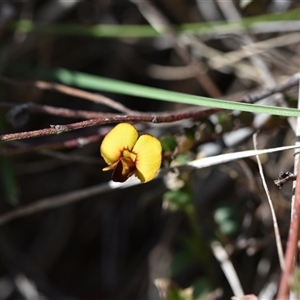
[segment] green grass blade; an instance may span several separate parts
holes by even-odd
[[[74,24],[45,24],[35,23],[28,20],[21,20],[14,22],[10,23],[9,28],[13,30],[16,30],[27,33],[48,34],[58,35],[81,36],[89,36],[97,38],[126,38],[130,37],[135,38],[140,38],[155,37],[160,35],[155,29],[148,25],[99,25],[89,26]]]
[[[8,26],[9,29],[28,33],[47,34],[61,35],[82,36],[89,36],[97,38],[126,38],[130,37],[135,38],[145,38],[161,36],[169,33],[159,33],[154,28],[149,25],[98,25],[90,26],[74,24],[49,24],[35,23],[28,20],[12,21]],[[197,23],[183,24],[174,28],[181,34],[209,34],[226,32],[230,31],[231,32],[243,29],[249,29],[258,23],[262,23],[286,21],[299,20],[300,8],[276,14],[270,14],[244,18],[238,22],[233,22],[221,21],[206,23]]]
[[[142,86],[140,85],[102,77],[87,74],[78,72],[74,72],[64,69],[56,69],[49,74],[64,84],[92,90],[103,91],[126,95],[146,98],[154,100],[168,101],[170,102],[218,108],[230,110],[236,110],[255,113],[266,113],[266,114],[283,116],[296,117],[300,116],[300,110],[291,108],[268,106],[234,102],[230,101],[204,97],[187,94],[150,87]]]
[[[300,9],[298,8],[296,9],[277,14],[269,14],[250,17],[241,19],[240,21],[231,22],[223,21],[219,21],[208,23],[196,23],[182,24],[179,28],[179,33],[194,34],[206,34],[219,33],[244,29],[251,29],[254,25],[258,25],[258,23],[263,23],[268,24],[266,23],[273,22],[292,21],[294,20],[299,21]]]

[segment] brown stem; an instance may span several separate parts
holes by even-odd
[[[162,123],[173,122],[186,119],[193,118],[198,118],[205,117],[221,110],[217,109],[207,109],[205,110],[189,111],[185,112],[164,114],[153,114],[155,113],[144,115],[116,115],[108,117],[103,117],[69,124],[63,125],[50,125],[50,128],[46,128],[38,130],[15,133],[0,135],[0,142],[24,139],[37,137],[58,134],[66,132],[83,128],[105,124],[117,123],[122,122],[143,122]]]
[[[84,189],[78,190],[63,194],[42,199],[38,201],[18,208],[12,211],[6,213],[0,216],[0,226],[12,220],[45,210],[63,206],[72,203],[106,192],[110,191],[112,189],[107,182],[99,185],[90,187]]]
[[[260,92],[258,92],[252,93],[242,98],[243,102],[249,102],[254,103],[260,100],[270,96],[276,93],[284,92],[292,87],[299,85],[299,76],[297,75],[293,75],[288,81],[281,84],[271,89],[267,89]]]
[[[8,115],[9,119],[13,119],[19,114],[24,112],[39,113],[64,117],[67,118],[72,118],[89,119],[102,117],[111,116],[111,113],[100,113],[91,111],[77,110],[70,109],[66,108],[56,107],[45,105],[41,105],[33,103],[18,104],[14,103],[0,102],[0,108],[11,108]]]
[[[292,274],[296,256],[297,252],[297,248],[299,235],[300,217],[300,176],[297,176],[297,179],[295,193],[295,198],[293,204],[289,231],[288,238],[285,255],[285,268],[281,276],[277,298],[279,300],[287,299],[290,291],[291,283],[293,274]],[[298,166],[297,174],[300,174],[300,162]]]
[[[25,81],[17,80],[9,78],[2,76],[0,76],[0,81],[8,84],[19,85],[34,87],[45,90],[55,91],[75,97],[81,98],[87,100],[105,105],[123,113],[128,114],[132,114],[134,111],[128,108],[120,103],[102,95],[88,92],[86,91],[71,87],[65,85],[43,81]]]

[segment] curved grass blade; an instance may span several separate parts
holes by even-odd
[[[262,113],[281,116],[292,117],[296,117],[300,116],[300,110],[292,108],[270,106],[241,103],[230,101],[187,94],[150,87],[140,85],[102,77],[87,74],[79,72],[75,72],[64,69],[58,69],[51,71],[49,75],[54,76],[54,78],[64,84],[82,88],[108,92],[146,98],[154,100],[166,101],[178,103],[217,108],[231,110],[236,110],[254,113]]]

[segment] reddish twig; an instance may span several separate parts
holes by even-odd
[[[104,113],[89,111],[79,110],[75,110],[66,108],[56,107],[45,105],[41,105],[33,103],[18,104],[14,103],[0,102],[0,108],[10,108],[8,118],[11,119],[15,118],[19,114],[24,113],[22,112],[41,113],[51,115],[59,116],[67,118],[71,118],[90,119],[109,116],[114,115],[110,113]]]
[[[291,283],[293,274],[292,274],[296,256],[299,235],[300,217],[300,178],[298,175],[297,179],[295,193],[295,199],[293,203],[290,226],[288,238],[285,255],[285,268],[281,276],[277,298],[279,300],[288,299],[288,295],[290,290]],[[300,162],[298,165],[298,170],[297,174],[300,174]]]
[[[173,122],[191,118],[199,118],[206,117],[221,110],[217,109],[203,109],[201,110],[196,110],[177,113],[160,114],[152,113],[145,115],[116,115],[108,117],[103,117],[69,124],[63,125],[50,125],[50,128],[46,128],[38,130],[15,133],[0,135],[0,141],[8,141],[24,139],[45,136],[57,134],[70,131],[98,125],[115,123],[126,122],[141,122],[164,123]]]
[[[0,81],[6,83],[16,85],[20,85],[33,87],[45,90],[48,90],[58,92],[75,97],[81,98],[87,100],[105,105],[123,113],[128,114],[132,114],[136,112],[128,108],[122,104],[102,95],[89,92],[75,88],[60,84],[43,81],[25,81],[17,80],[9,78],[2,76],[0,76]]]

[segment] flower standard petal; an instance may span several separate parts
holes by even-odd
[[[105,161],[109,166],[117,162],[120,158],[122,154],[123,150],[127,149],[130,150],[133,148],[138,138],[138,133],[136,129],[133,125],[126,123],[120,123],[111,130],[104,138],[100,147],[100,152]]]
[[[142,134],[138,139],[132,151],[132,152],[136,154],[136,158],[135,162],[136,168],[136,172],[137,176],[143,183],[152,180],[155,176],[160,167],[162,158],[162,149],[160,141],[156,138],[152,136],[147,134]]]

